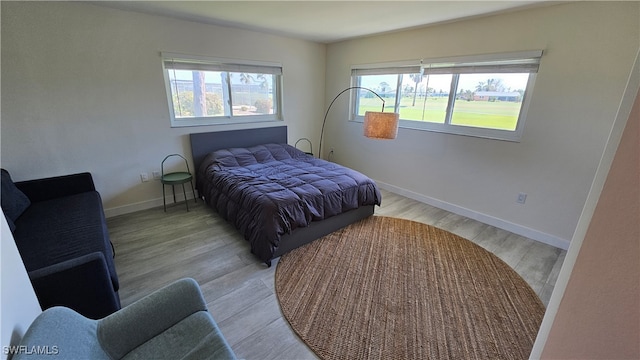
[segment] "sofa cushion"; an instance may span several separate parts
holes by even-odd
[[[95,190],[70,196],[33,203],[16,222],[14,237],[28,272],[98,251],[104,254],[115,291],[119,287],[113,259],[113,255],[100,196]]]
[[[16,187],[9,174],[5,169],[1,169],[1,206],[11,230],[14,231],[15,227],[14,223],[19,216],[29,207],[31,203],[28,197]]]

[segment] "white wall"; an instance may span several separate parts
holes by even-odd
[[[640,359],[640,281],[640,226],[637,221],[640,217],[640,92],[640,52],[638,52],[632,73],[587,200],[555,286],[531,354],[530,359],[560,359],[564,358],[597,359]]]
[[[140,173],[158,170],[165,155],[178,152],[190,157],[189,133],[278,125],[283,123],[171,128],[160,57],[160,51],[282,63],[284,75],[284,123],[289,129],[289,143],[293,144],[299,137],[311,137],[319,133],[324,103],[326,45],[230,28],[206,25],[73,2],[2,2],[2,69],[1,147],[3,167],[9,170],[16,181],[90,170],[102,196],[108,216],[120,213],[162,204],[162,188],[158,181],[140,182]]]
[[[5,218],[4,213],[0,212],[0,244],[1,248],[0,257],[0,289],[1,293],[0,300],[0,321],[1,325],[0,336],[0,351],[2,359],[8,358],[4,348],[13,345],[17,345],[32,322],[42,311],[32,286],[12,235]]]
[[[536,49],[545,49],[521,143],[515,143],[403,129],[396,141],[376,141],[361,137],[361,124],[346,122],[347,96],[332,107],[323,149],[336,148],[334,160],[357,169],[377,180],[382,186],[540,240],[566,247],[573,233],[609,133],[639,41],[639,2],[579,2],[504,14],[325,45],[237,29],[207,25],[71,2],[1,2],[2,56],[1,163],[18,180],[91,170],[105,203],[108,216],[161,204],[161,185],[157,182],[140,183],[139,173],[157,170],[164,155],[177,152],[190,156],[188,133],[271,125],[216,126],[170,129],[159,52],[166,51],[283,63],[284,73],[284,114],[291,144],[301,137],[310,137],[316,144],[325,108],[336,93],[349,85],[350,65],[379,62]],[[521,206],[514,201],[519,192],[528,193],[527,203]]]
[[[405,194],[537,239],[566,248],[573,234],[616,114],[640,41],[640,2],[577,2],[475,19],[331,44],[327,48],[327,100],[349,85],[351,65],[359,64],[540,49],[544,51],[521,143],[516,143],[405,129],[400,129],[398,138],[392,142],[363,138],[361,124],[347,121],[347,100],[336,102],[331,112],[323,149],[335,148],[334,160],[368,174],[383,186]],[[518,192],[528,193],[526,205],[516,204]]]

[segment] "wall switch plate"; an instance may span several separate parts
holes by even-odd
[[[525,204],[527,196],[527,194],[525,193],[519,193],[517,198],[516,202],[520,204]]]

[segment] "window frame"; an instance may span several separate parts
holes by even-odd
[[[283,87],[282,64],[271,62],[232,59],[174,53],[168,52],[161,52],[161,61],[171,127],[180,127],[237,124],[260,122],[268,122],[283,121],[282,112],[282,101]],[[223,82],[223,109],[224,115],[195,117],[176,117],[173,101],[173,91],[169,73],[172,70],[179,69],[180,67],[203,71],[214,71],[226,73],[237,73],[241,72],[270,74],[274,76],[272,95],[273,114],[245,115],[233,115],[233,101],[230,77],[227,75],[227,81]]]
[[[373,75],[398,75],[395,99],[394,104],[385,103],[385,111],[398,111],[400,100],[402,96],[402,76],[421,73],[425,76],[431,74],[452,74],[444,123],[439,123],[415,120],[399,119],[399,127],[403,128],[493,139],[517,142],[521,140],[528,111],[543,50],[533,50],[520,52],[497,54],[491,54],[429,59],[427,60],[374,64],[356,65],[351,68],[351,86],[361,86],[360,76]],[[460,74],[483,73],[484,69],[487,74],[500,73],[529,73],[526,89],[525,87],[515,129],[511,130],[477,127],[450,123],[454,113],[454,106],[458,90],[458,82]],[[358,114],[360,98],[357,93],[351,97],[349,121],[364,122],[364,116]]]

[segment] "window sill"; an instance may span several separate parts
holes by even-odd
[[[271,122],[280,122],[284,120],[274,116],[245,116],[247,117],[238,116],[236,117],[227,117],[205,118],[184,118],[173,120],[171,122],[171,128],[190,127],[200,126],[223,125],[228,125],[252,123]]]

